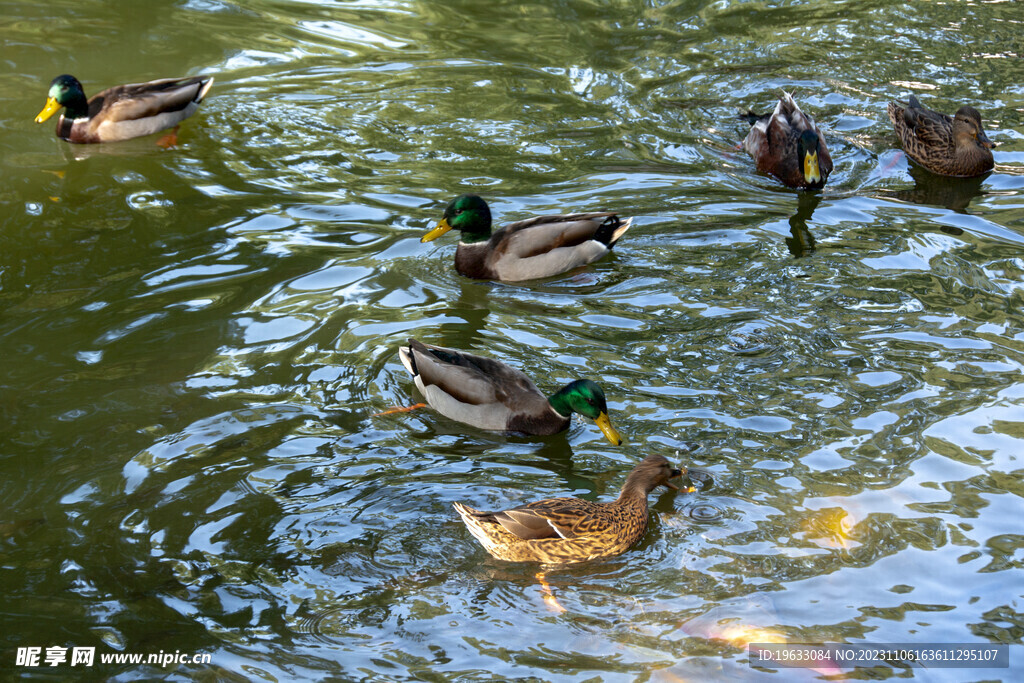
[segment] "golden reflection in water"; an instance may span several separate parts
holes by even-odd
[[[837,549],[850,549],[853,539],[850,533],[855,524],[855,520],[851,514],[842,508],[830,508],[821,510],[806,523],[805,530],[809,538],[822,547]]]
[[[539,572],[534,576],[540,584],[544,603],[550,611],[560,614],[568,610],[560,604],[555,596],[550,584],[546,581],[546,576],[544,572]]]

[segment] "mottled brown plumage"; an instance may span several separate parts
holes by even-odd
[[[651,455],[635,467],[628,476],[617,500],[609,503],[599,503],[573,498],[555,498],[542,500],[499,512],[479,511],[460,503],[453,504],[471,533],[494,558],[510,561],[526,561],[556,564],[578,562],[618,555],[634,545],[644,534],[648,520],[647,495],[660,485],[679,490],[668,480],[685,475],[685,470],[675,469],[663,455]],[[692,484],[686,481],[687,488],[692,491]]]
[[[980,113],[971,106],[961,106],[953,117],[924,108],[915,96],[911,95],[906,103],[897,101],[890,102],[887,109],[889,117],[908,157],[926,169],[939,175],[969,177],[980,175],[989,171],[995,166],[991,150],[994,145],[983,130]]]
[[[789,187],[814,189],[823,187],[833,169],[833,164],[823,135],[811,117],[802,112],[791,95],[784,91],[775,109],[771,114],[759,115],[749,112],[742,117],[753,125],[741,145],[755,159],[758,171],[773,175]]]

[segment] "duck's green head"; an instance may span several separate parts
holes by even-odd
[[[443,217],[436,227],[421,238],[422,243],[431,241],[453,229],[459,230],[462,234],[461,241],[468,243],[484,241],[490,239],[492,223],[491,214],[487,203],[480,197],[474,194],[464,194],[457,197],[448,204]]]
[[[819,145],[819,137],[813,130],[807,129],[802,132],[797,142],[798,157],[802,163],[804,178],[809,187],[820,187],[824,185],[824,179],[821,172],[818,155]]]
[[[569,384],[549,398],[549,402],[558,413],[567,416],[574,411],[594,420],[605,436],[614,445],[621,445],[623,440],[616,430],[611,425],[604,393],[601,387],[596,383],[590,380],[577,380]]]
[[[67,109],[66,118],[77,118],[87,114],[87,101],[80,82],[74,77],[69,75],[62,75],[55,78],[51,83],[46,103],[43,109],[35,119],[36,124],[44,122],[63,107]]]

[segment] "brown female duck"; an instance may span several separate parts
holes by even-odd
[[[982,129],[981,117],[977,109],[966,105],[959,108],[953,117],[923,107],[915,96],[911,95],[906,103],[895,101],[889,103],[887,111],[907,156],[924,168],[939,175],[966,177],[981,175],[995,167],[991,149],[995,146]]]
[[[784,92],[772,114],[759,115],[749,112],[741,117],[753,124],[750,131],[743,141],[742,146],[755,160],[759,172],[771,174],[790,187],[797,188],[817,189],[823,187],[833,169],[833,164],[824,137],[812,118],[801,111],[791,94]]]
[[[422,237],[421,242],[431,241],[453,229],[460,230],[461,236],[455,257],[456,270],[466,277],[506,281],[518,281],[550,277],[593,262],[606,255],[631,226],[632,219],[621,220],[614,212],[603,212],[535,217],[510,224],[492,233],[492,217],[486,201],[474,194],[463,194],[448,204],[442,219],[435,228]]]
[[[80,82],[71,75],[60,75],[52,81],[45,106],[34,121],[41,123],[63,108],[56,127],[56,136],[73,143],[95,143],[119,141],[151,134],[175,126],[193,114],[213,84],[213,77],[205,76],[156,80],[144,83],[115,86],[99,93],[87,100]]]
[[[648,520],[647,495],[660,485],[680,490],[668,480],[686,475],[685,469],[675,469],[663,455],[650,455],[634,468],[628,476],[617,500],[609,503],[599,503],[568,497],[545,499],[500,512],[482,512],[456,502],[454,507],[471,533],[494,558],[510,561],[528,561],[555,564],[579,562],[618,555],[634,545],[644,534]],[[687,477],[686,486],[688,490],[694,490]]]

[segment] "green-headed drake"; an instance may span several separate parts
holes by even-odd
[[[456,271],[470,278],[510,281],[518,281],[550,277],[590,263],[606,255],[632,224],[632,218],[622,220],[614,212],[602,212],[535,217],[510,224],[493,232],[491,213],[486,201],[474,194],[464,194],[456,198],[447,206],[442,219],[435,228],[422,237],[423,242],[431,241],[453,229],[462,232],[455,259]]]
[[[610,442],[619,446],[623,440],[610,423],[605,396],[600,386],[589,380],[578,380],[570,383],[549,397],[545,396],[524,373],[498,361],[409,339],[409,346],[399,348],[399,355],[403,364],[413,377],[415,385],[431,407],[448,418],[483,429],[517,432],[533,435],[552,435],[568,428],[571,414],[575,412],[594,420]]]
[[[923,107],[915,96],[911,95],[906,103],[895,101],[889,103],[887,111],[907,156],[924,168],[938,175],[968,177],[980,175],[989,171],[995,166],[991,150],[995,145],[983,131],[980,113],[974,108],[966,105],[959,108],[953,117]]]
[[[151,134],[175,126],[194,113],[212,85],[215,78],[208,76],[157,80],[144,83],[115,86],[99,93],[87,100],[80,82],[74,76],[60,75],[52,81],[45,106],[34,121],[41,123],[63,108],[56,127],[56,136],[73,143],[94,143],[120,141]]]
[[[675,469],[663,455],[649,455],[629,473],[617,499],[606,504],[566,497],[546,499],[498,512],[479,511],[460,503],[454,503],[454,507],[471,533],[492,556],[500,560],[540,562],[550,564],[579,562],[618,555],[625,551],[642,538],[648,522],[648,494],[660,485],[679,490],[669,479],[686,476],[686,469]],[[686,489],[693,491],[692,483],[685,481]]]
[[[772,114],[759,115],[749,112],[741,117],[753,124],[741,146],[755,159],[757,171],[773,175],[786,185],[795,188],[818,189],[822,188],[833,169],[833,164],[823,135],[811,117],[801,111],[791,94],[784,92]]]

